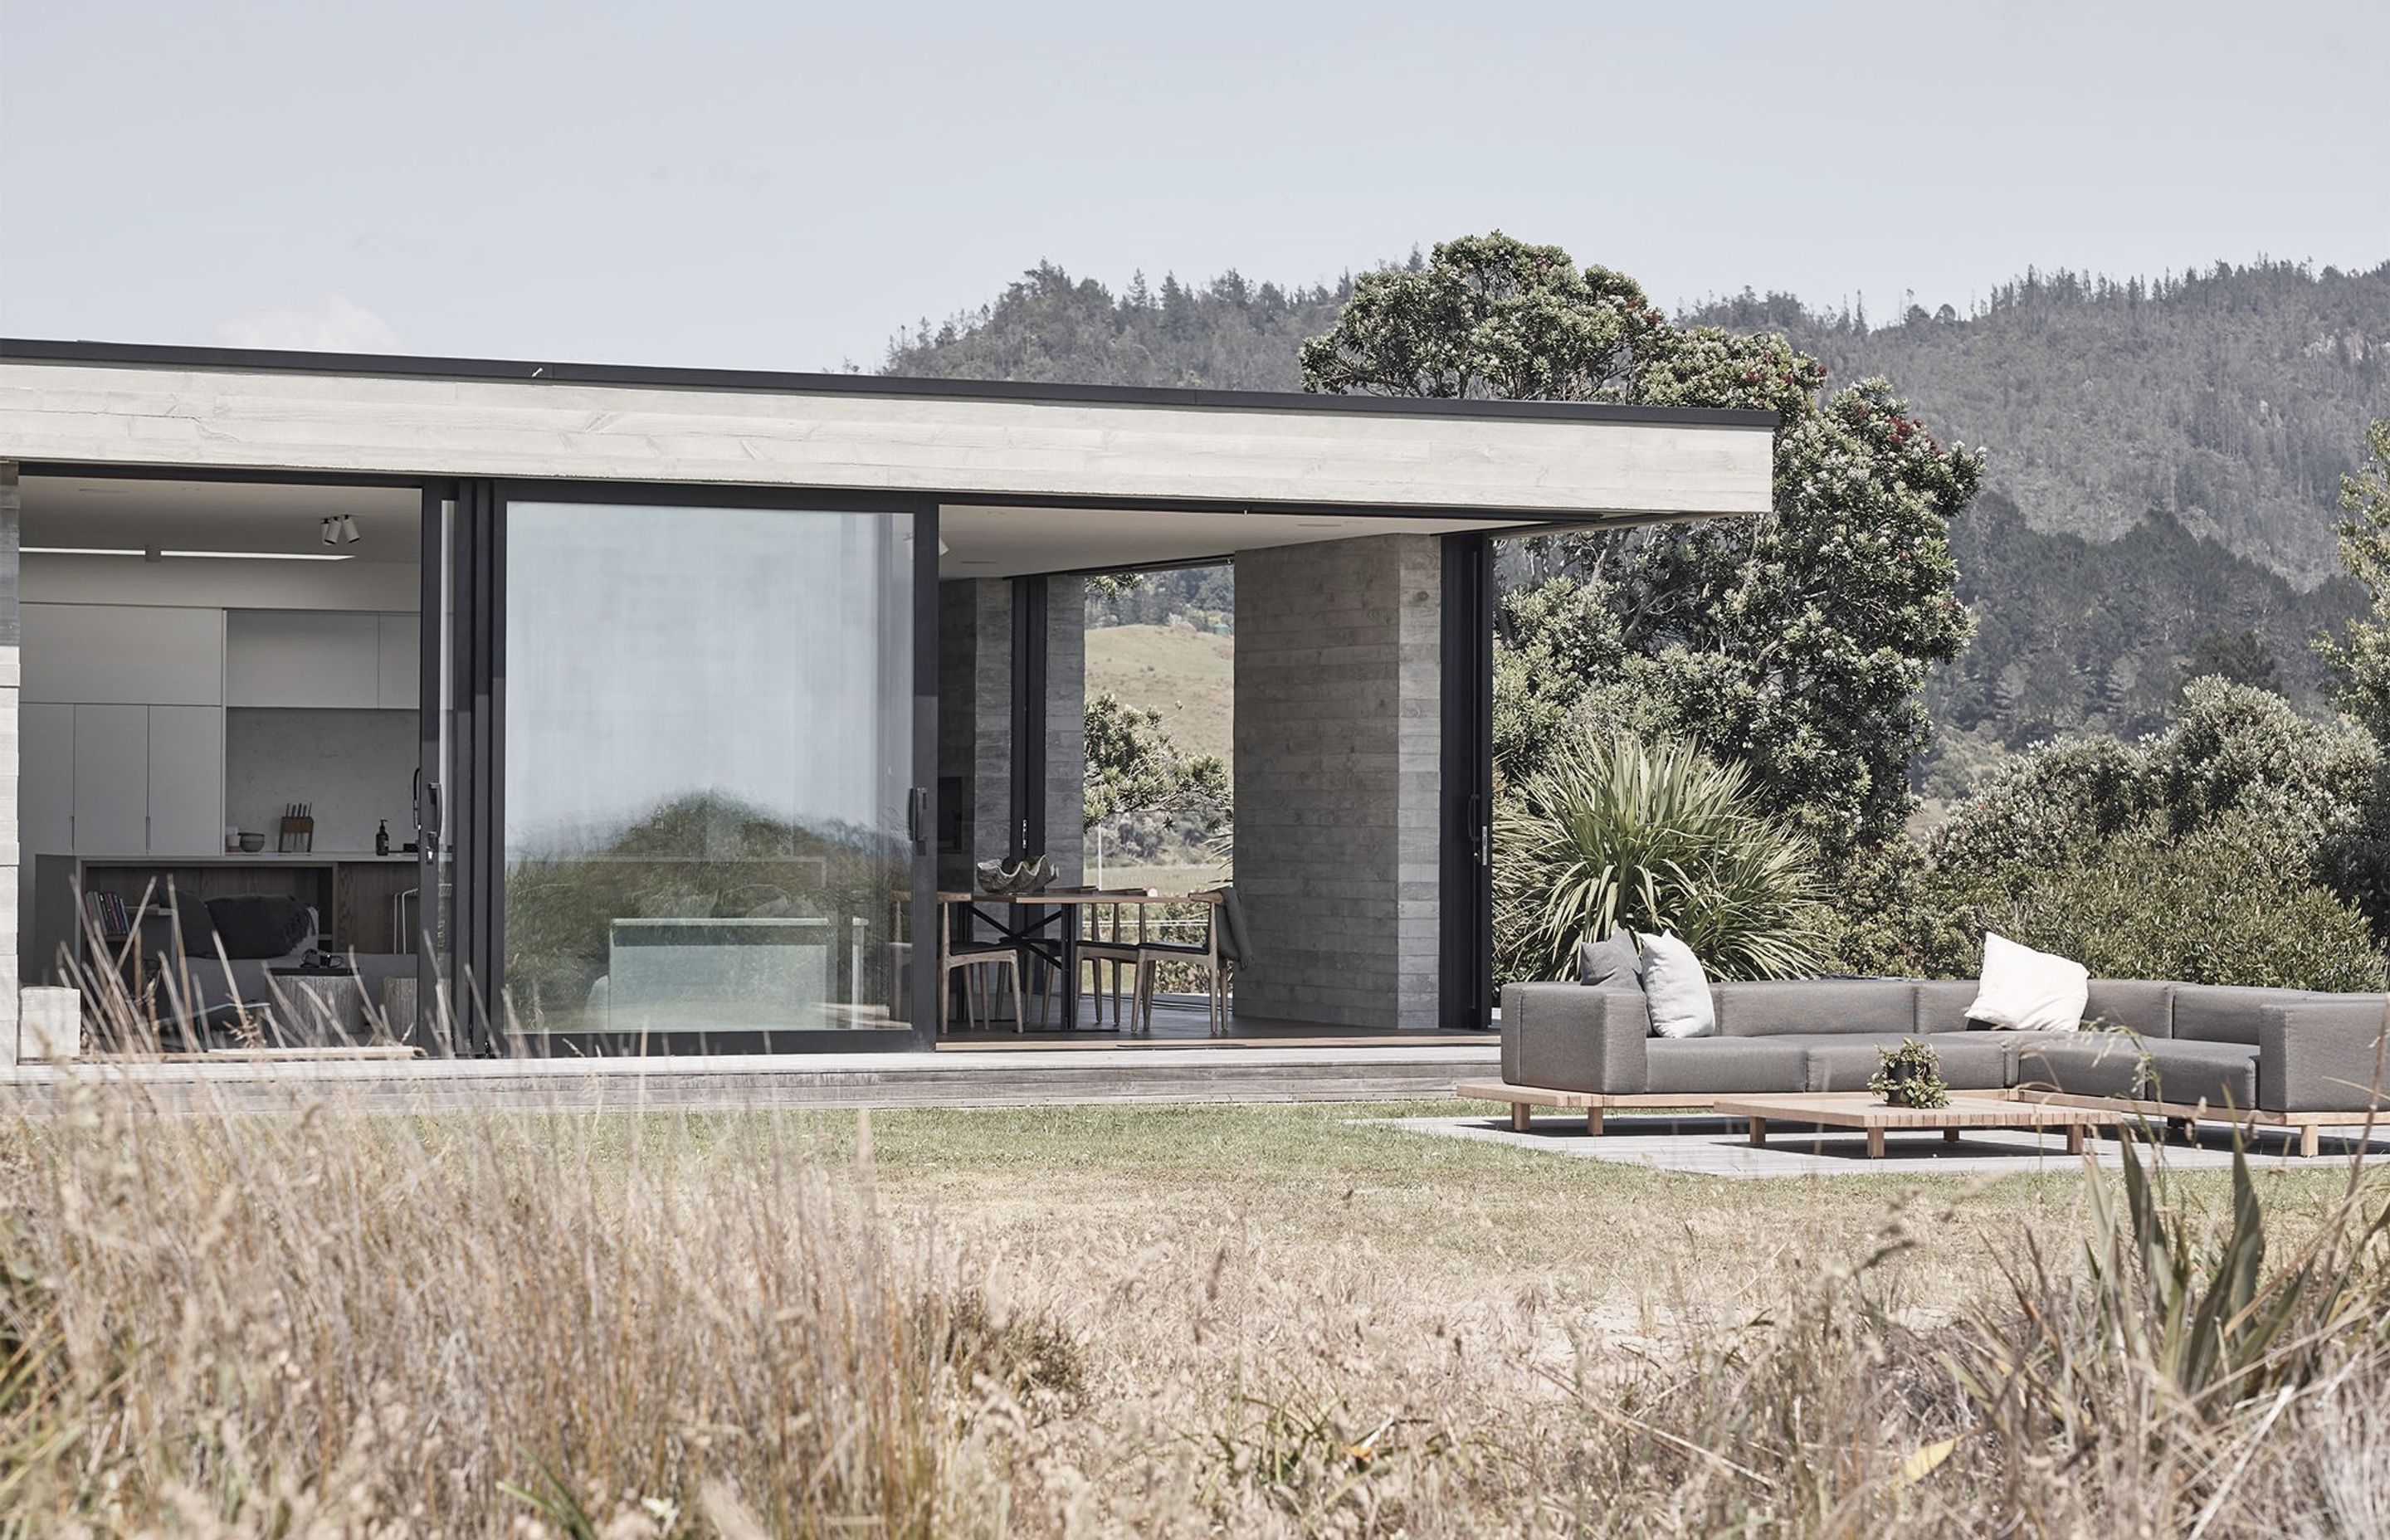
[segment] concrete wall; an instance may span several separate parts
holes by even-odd
[[[1086,605],[1084,579],[1057,577],[1047,579],[1047,603],[1046,733],[1046,847],[1067,885],[1086,881],[1084,817]]]
[[[418,756],[418,717],[410,711],[262,708],[231,708],[225,712],[225,821],[239,828],[266,834],[271,846],[283,808],[291,802],[307,802],[315,821],[315,849],[328,853],[371,851],[378,825],[386,820],[393,851],[412,838],[412,781]]]
[[[1261,959],[1236,979],[1239,1013],[1356,1026],[1424,1028],[1438,1025],[1439,760],[1441,742],[1441,545],[1433,536],[1389,535],[1243,553],[1237,555],[1237,670],[1234,709],[1236,878]]]
[[[19,1013],[19,799],[20,661],[19,641],[19,500],[17,467],[13,462],[0,462],[0,1064],[13,1064],[17,1060]]]
[[[964,851],[940,851],[938,865],[941,888],[967,889],[976,862],[1008,857],[1013,849],[1012,761],[1013,582],[1009,579],[944,581],[940,585],[940,675],[939,775],[943,784],[959,778],[964,816]],[[1085,600],[1081,579],[1049,579],[1047,638],[1046,849],[1067,885],[1083,879],[1082,802],[1085,728]],[[941,823],[952,815],[942,807]]]

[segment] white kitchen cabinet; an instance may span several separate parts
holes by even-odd
[[[19,705],[19,843],[21,862],[30,874],[32,855],[71,853],[73,847],[75,709],[71,704],[29,703]]]
[[[225,658],[225,610],[147,606],[27,603],[20,609],[22,700],[40,703],[219,705],[222,701]]]
[[[36,983],[46,976],[34,928],[36,856],[67,854],[72,852],[74,708],[69,704],[30,703],[19,707],[19,857],[20,864],[18,889],[19,962],[22,980]]]
[[[224,851],[225,750],[224,712],[214,707],[153,706],[147,711],[148,854],[168,856],[221,854]]]
[[[381,701],[381,617],[372,612],[235,610],[225,612],[225,704],[235,707],[377,709]]]
[[[73,706],[72,842],[76,853],[97,855],[141,854],[147,852],[150,770],[148,706],[107,703]]]
[[[379,616],[379,680],[377,704],[383,709],[418,709],[420,692],[419,635],[418,617],[412,613],[385,613]]]

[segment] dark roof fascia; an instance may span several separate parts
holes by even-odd
[[[1535,401],[1466,400],[907,378],[872,375],[620,366],[0,338],[0,361],[201,370],[366,376],[814,394],[1011,401],[1106,405],[1375,414],[1734,428],[1776,428],[1779,415],[1760,409],[1695,408]]]

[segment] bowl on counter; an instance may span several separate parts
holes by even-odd
[[[263,833],[244,832],[238,837],[238,849],[244,853],[257,853],[263,850],[265,840]]]

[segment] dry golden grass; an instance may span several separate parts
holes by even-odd
[[[2301,1293],[2293,1329],[2229,1394],[2189,1394],[2119,1332],[2130,1287],[2093,1288],[2083,1258],[2100,1220],[2081,1180],[1725,1182],[1429,1139],[1366,1123],[1372,1109],[1136,1109],[823,1116],[373,1118],[323,1104],[283,1117],[155,1117],[126,1092],[86,1093],[65,1113],[1,1126],[0,1513],[13,1534],[424,1535],[1570,1534],[2365,1534],[2390,1521],[2390,1401],[2375,1254],[2336,1225],[2346,1178],[2261,1178],[2279,1274],[2316,1237],[2313,1273],[2358,1285],[2330,1308]],[[2202,1174],[2168,1197],[2202,1235],[2224,1224],[2228,1186]]]

